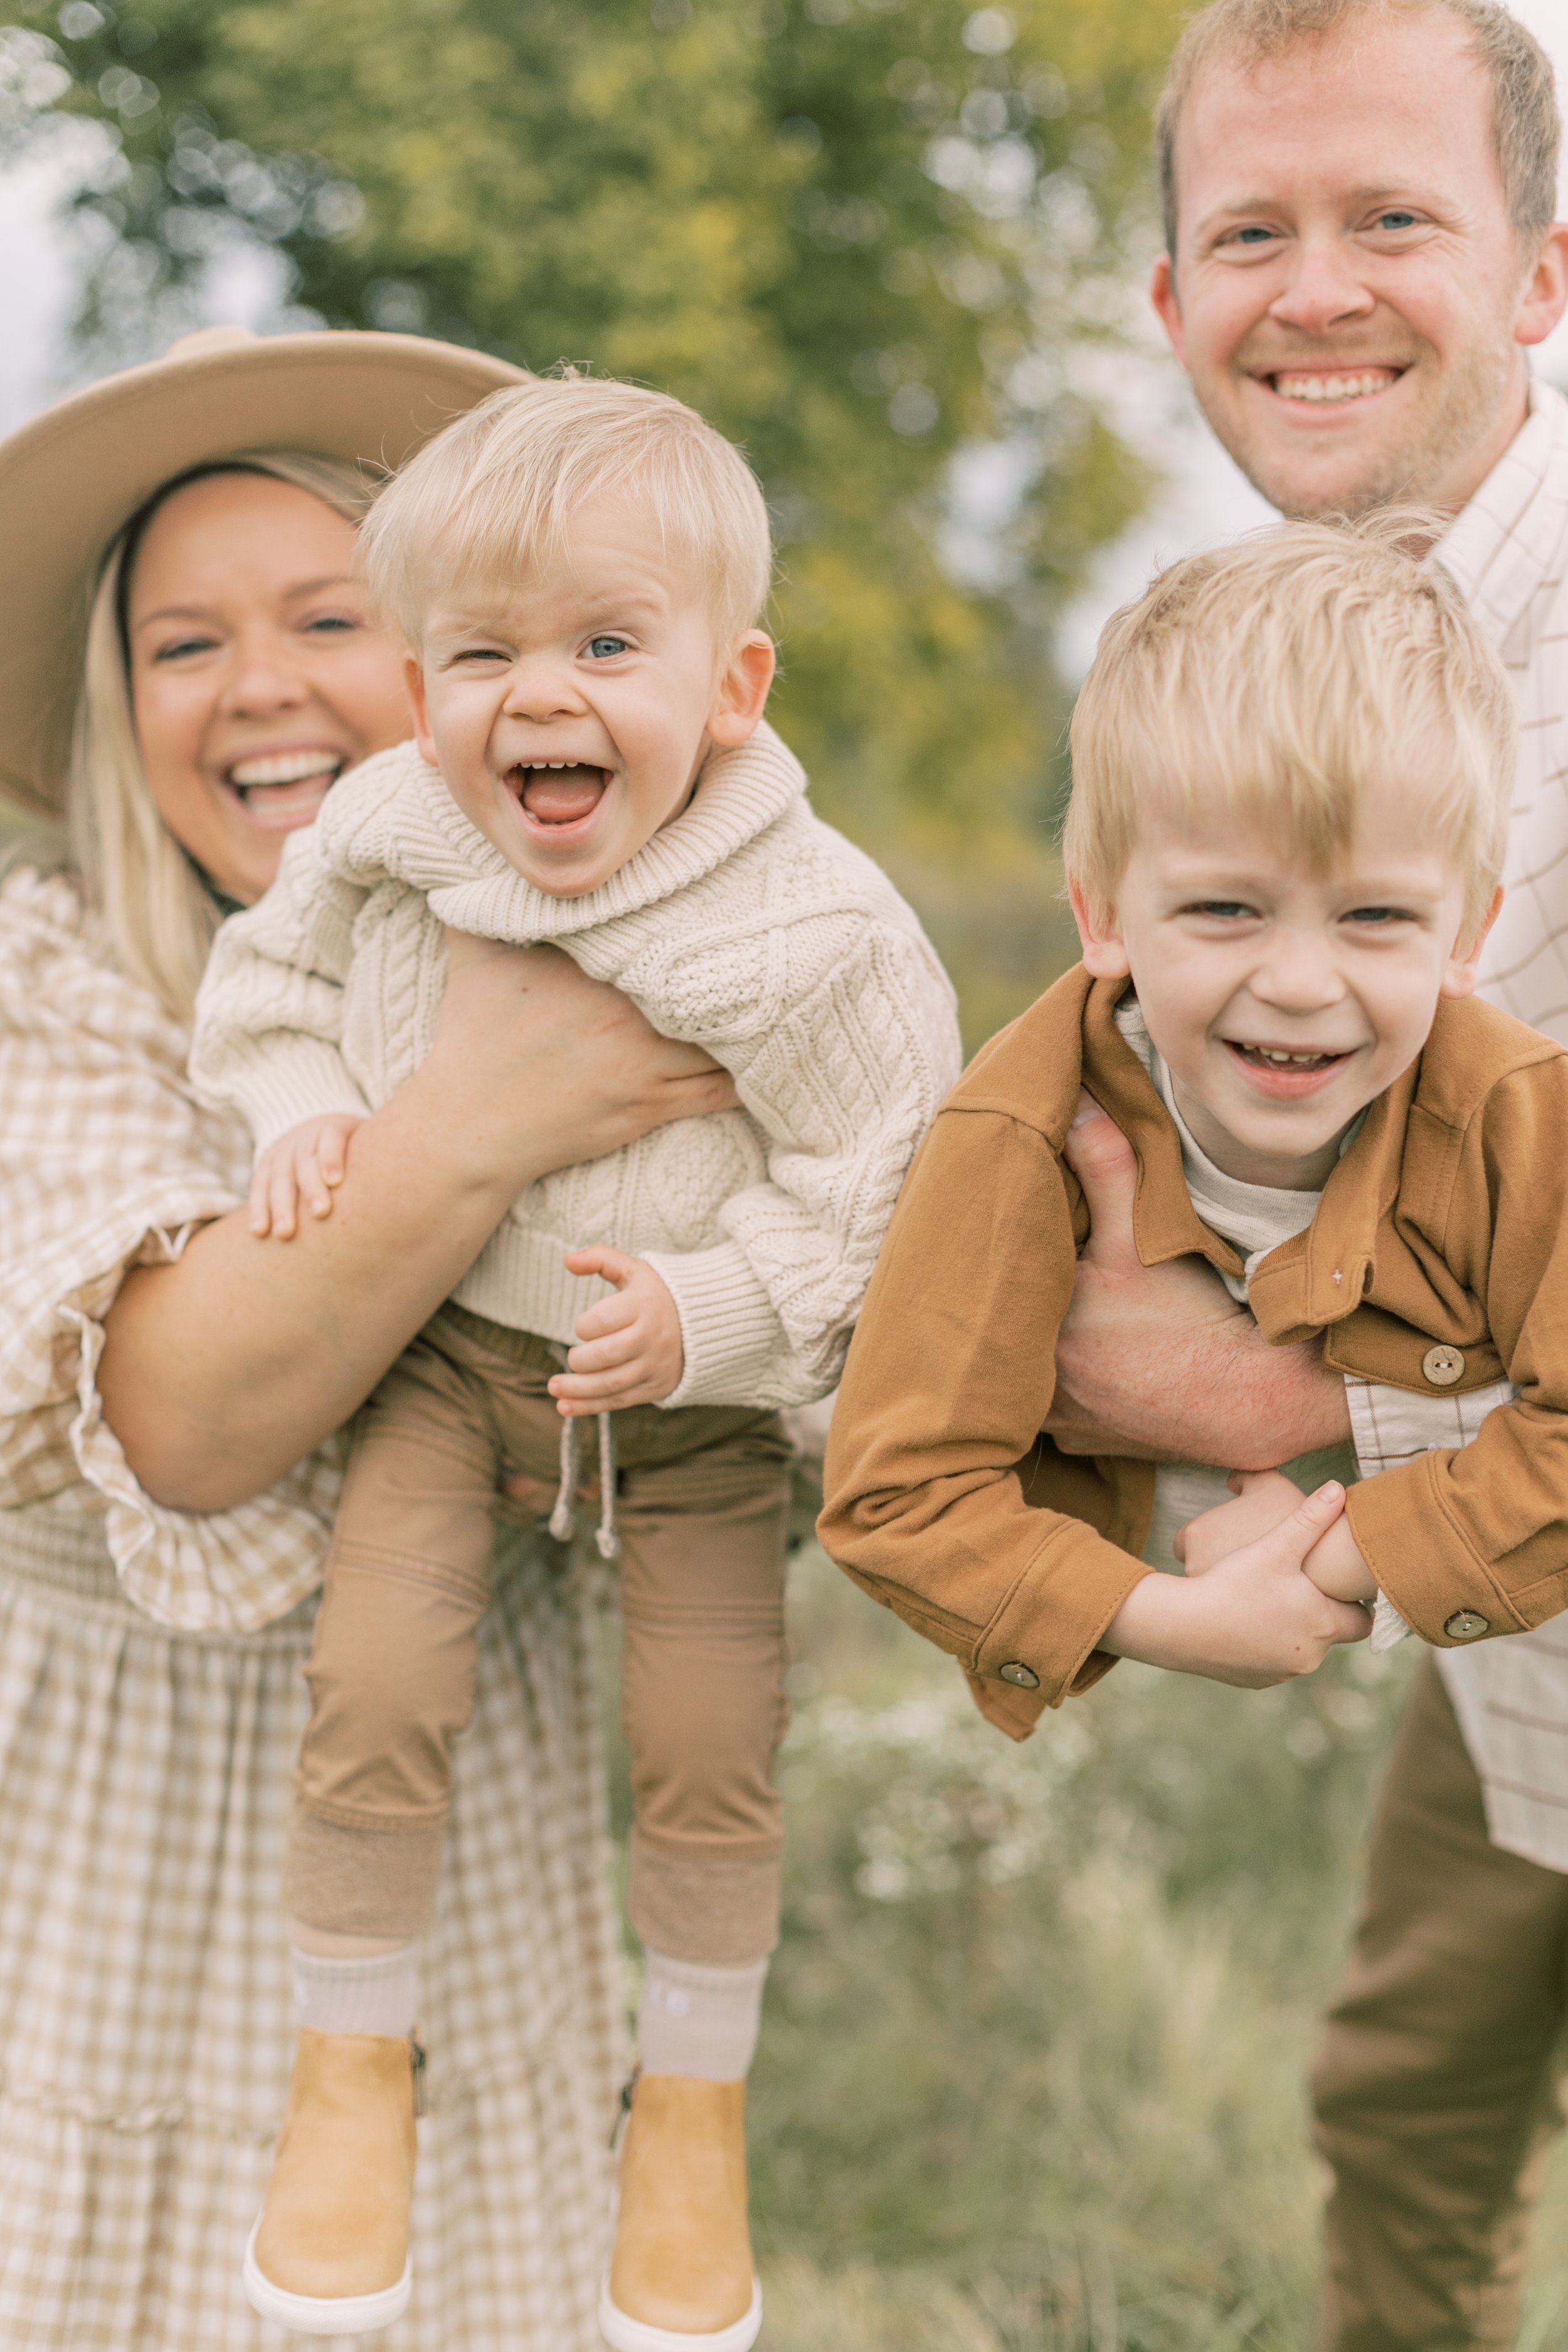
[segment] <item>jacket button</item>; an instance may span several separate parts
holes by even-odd
[[[1446,1622],[1445,1632],[1453,1640],[1462,1642],[1477,1638],[1489,1631],[1489,1621],[1476,1612],[1464,1610],[1455,1613]]]
[[[1438,1344],[1428,1349],[1422,1359],[1422,1370],[1428,1382],[1438,1388],[1451,1387],[1462,1378],[1465,1369],[1465,1358],[1458,1349],[1447,1345]]]
[[[1000,1678],[1020,1688],[1033,1690],[1039,1688],[1039,1676],[1023,1662],[1013,1661],[1003,1664],[998,1670]]]

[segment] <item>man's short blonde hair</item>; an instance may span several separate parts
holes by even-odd
[[[1156,113],[1156,143],[1167,252],[1176,257],[1176,152],[1181,119],[1197,78],[1216,60],[1255,65],[1298,44],[1374,16],[1442,12],[1468,29],[1472,47],[1491,83],[1494,139],[1506,200],[1520,241],[1532,255],[1554,218],[1561,125],[1552,64],[1541,46],[1516,16],[1495,0],[1215,0],[1188,23],[1175,49]]]
[[[1447,573],[1420,554],[1436,526],[1426,519],[1385,510],[1350,526],[1297,521],[1173,565],[1108,624],[1072,719],[1072,793],[1063,845],[1066,868],[1099,917],[1112,911],[1142,821],[1204,809],[1289,845],[1313,871],[1328,871],[1351,849],[1366,794],[1393,786],[1409,798],[1424,838],[1442,844],[1466,878],[1466,923],[1479,922],[1501,876],[1516,750],[1513,696],[1504,669]]]
[[[620,381],[570,377],[533,380],[496,393],[424,445],[382,494],[360,536],[364,570],[378,609],[417,646],[434,599],[475,585],[520,581],[561,551],[574,514],[604,495],[626,496],[651,512],[672,561],[689,562],[710,600],[721,645],[727,646],[759,619],[768,600],[772,560],[768,517],[761,489],[742,454],[693,410],[674,398]]]

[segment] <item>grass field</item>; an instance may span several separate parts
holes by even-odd
[[[1318,2010],[1335,1982],[1354,1909],[1359,1840],[1415,1651],[1339,1653],[1317,1677],[1268,1694],[1245,1694],[1125,1666],[1016,1748],[983,1724],[954,1668],[860,1596],[810,1546],[796,1559],[793,1728],[783,1764],[792,1818],[785,1932],[772,1981],[752,2105],[753,2209],[768,2304],[764,2352],[1310,2352],[1321,2181],[1308,2145],[1303,2084]],[[1543,2219],[1522,2352],[1568,2352],[1568,2170],[1559,2167]]]

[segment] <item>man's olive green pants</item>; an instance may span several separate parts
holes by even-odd
[[[1334,2173],[1326,2221],[1327,2275],[1319,2341],[1321,2352],[1445,2352],[1514,2345],[1531,2214],[1547,2147],[1560,2123],[1556,2055],[1568,2002],[1568,1878],[1492,1846],[1486,1832],[1480,1786],[1434,1659],[1423,1662],[1386,1774],[1370,1847],[1365,1909],[1344,1986],[1328,2019],[1313,2078],[1318,2146]]]

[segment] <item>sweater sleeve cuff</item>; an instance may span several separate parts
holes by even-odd
[[[1436,1647],[1465,1646],[1480,1638],[1527,1630],[1529,1622],[1509,1601],[1445,1512],[1436,1489],[1436,1473],[1446,1455],[1431,1452],[1351,1486],[1345,1506],[1352,1533],[1385,1600],[1411,1630]]]
[[[773,1302],[743,1250],[732,1242],[708,1250],[686,1254],[644,1253],[645,1260],[662,1278],[674,1297],[680,1320],[685,1366],[679,1386],[660,1402],[667,1410],[700,1404],[734,1403],[769,1405],[801,1400],[782,1394],[781,1365],[790,1349]]]
[[[312,1039],[292,1038],[285,1046],[269,1045],[265,1052],[229,1067],[221,1082],[202,1084],[203,1098],[237,1110],[248,1123],[258,1152],[309,1118],[335,1115],[365,1118],[370,1108],[335,1048]]]

